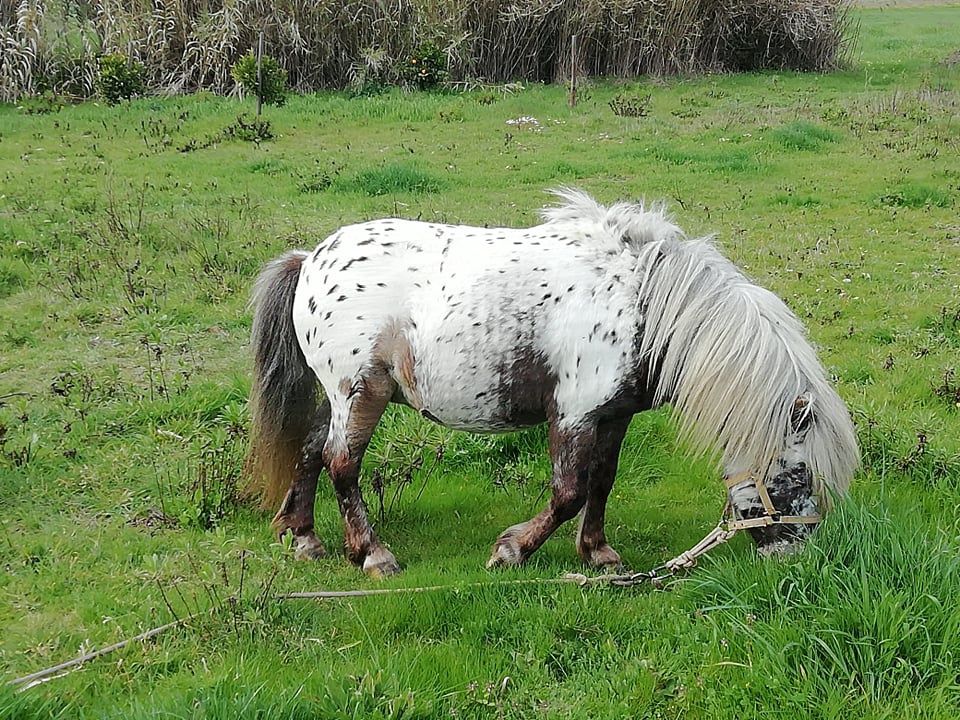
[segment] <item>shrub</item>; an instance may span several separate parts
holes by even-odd
[[[264,55],[261,60],[262,81],[261,98],[264,103],[281,106],[285,103],[287,89],[287,72],[276,60],[269,56]],[[257,63],[255,55],[251,52],[245,55],[232,66],[231,74],[237,84],[243,91],[256,95],[258,90]]]
[[[402,67],[399,74],[404,83],[422,89],[434,88],[448,78],[447,61],[445,54],[433,43],[425,43],[418,48]]]
[[[111,104],[143,94],[145,87],[145,68],[143,64],[135,61],[120,53],[113,53],[101,57],[99,63],[99,75],[97,81],[97,92]]]

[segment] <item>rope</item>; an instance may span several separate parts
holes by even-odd
[[[624,588],[648,582],[656,588],[662,587],[666,580],[683,570],[695,567],[699,558],[728,541],[741,530],[778,524],[815,523],[820,521],[820,516],[783,516],[769,503],[764,516],[746,519],[733,519],[731,506],[728,502],[716,527],[690,549],[647,572],[590,576],[579,573],[569,573],[557,578],[538,578],[486,581],[459,584],[349,590],[293,592],[274,596],[275,601],[303,599],[323,600],[456,590],[471,588],[573,583],[581,587],[604,585]],[[46,669],[8,681],[7,685],[16,686],[22,691],[66,673],[76,667],[137,642],[144,642],[197,617],[199,613],[191,615],[152,629],[135,636]],[[742,473],[724,480],[729,489],[742,482],[752,481],[761,492],[761,498],[767,494],[762,482],[749,473]]]
[[[442,591],[456,591],[460,589],[529,585],[574,584],[582,587],[606,584],[618,587],[627,587],[648,580],[654,580],[657,576],[655,570],[648,573],[622,574],[610,574],[591,576],[578,573],[569,573],[557,578],[536,578],[470,582],[472,583],[410,587],[360,589],[356,590],[293,592],[273,596],[276,601],[303,599],[325,600]],[[133,637],[84,654],[66,662],[8,681],[8,685],[18,687],[22,691],[48,680],[63,676],[70,670],[137,642],[144,642],[198,617],[200,612],[152,629]]]
[[[149,630],[134,637],[109,645],[98,650],[86,653],[79,657],[39,671],[8,681],[7,685],[21,685],[20,690],[25,690],[45,681],[58,673],[71,669],[137,642],[142,642],[157,636],[166,631],[184,624],[190,620],[196,618],[198,614],[194,614]]]

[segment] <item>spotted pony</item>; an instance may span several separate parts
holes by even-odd
[[[547,422],[553,471],[551,500],[535,517],[506,529],[494,543],[489,566],[522,564],[564,522],[581,515],[575,548],[590,566],[617,566],[621,558],[604,537],[604,515],[626,429],[633,414],[668,403],[675,409],[683,435],[694,448],[717,454],[728,482],[728,497],[736,518],[756,518],[771,501],[779,514],[814,520],[835,495],[844,493],[860,461],[854,430],[846,407],[828,381],[799,321],[778,297],[751,282],[706,239],[688,239],[659,205],[620,203],[605,208],[580,190],[560,189],[558,204],[543,211],[543,223],[526,229],[468,227],[398,219],[383,219],[340,228],[310,252],[291,251],[266,266],[255,285],[252,342],[255,358],[252,437],[248,468],[268,503],[280,503],[274,527],[292,536],[297,556],[311,558],[325,554],[313,522],[315,491],[321,470],[329,471],[344,521],[346,556],[373,577],[396,573],[400,566],[372,529],[357,483],[362,457],[388,402],[406,404],[434,423],[474,432],[501,432]],[[789,548],[813,531],[816,522],[797,522],[750,529],[761,552]]]

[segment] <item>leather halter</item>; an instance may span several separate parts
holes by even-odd
[[[750,469],[724,478],[724,483],[729,491],[742,483],[749,482],[753,484],[764,507],[765,515],[757,518],[741,519],[727,519],[726,527],[730,530],[737,530],[769,526],[779,524],[815,524],[820,522],[822,517],[818,514],[805,516],[789,515],[784,515],[776,509],[762,479],[756,476]],[[732,509],[728,501],[727,513],[732,513]]]

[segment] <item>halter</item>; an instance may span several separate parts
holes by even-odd
[[[728,500],[721,523],[728,530],[735,531],[752,528],[763,527],[778,524],[815,524],[820,522],[822,517],[818,514],[804,516],[790,515],[784,515],[776,509],[762,479],[757,477],[752,471],[748,470],[725,478],[724,483],[729,492],[735,487],[746,482],[752,482],[765,509],[765,515],[757,518],[741,519],[733,519],[732,514],[732,505]]]
[[[629,578],[633,581],[640,579],[648,579],[658,583],[663,581],[660,571],[665,570],[671,575],[683,569],[691,568],[696,565],[697,559],[719,545],[728,541],[738,532],[743,530],[781,524],[814,524],[820,522],[821,518],[819,514],[805,516],[783,515],[775,507],[762,479],[749,470],[725,478],[724,483],[728,491],[745,482],[751,482],[756,489],[765,510],[765,515],[755,518],[735,519],[733,515],[733,506],[728,498],[720,520],[715,528],[693,547],[647,573],[639,573]]]

